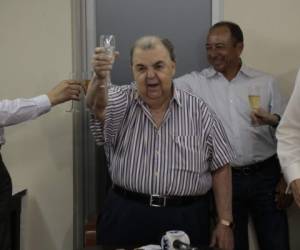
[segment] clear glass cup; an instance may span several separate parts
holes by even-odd
[[[83,92],[82,90],[82,92],[84,96],[86,95],[88,87],[93,75],[93,71],[84,71],[83,73],[82,71],[81,83]]]
[[[77,72],[70,72],[69,75],[68,79],[70,80],[81,81],[81,74]],[[79,110],[76,104],[75,105],[75,101],[72,100],[71,103],[71,107],[67,110],[65,111],[68,112],[79,112]]]
[[[114,59],[114,54],[116,47],[116,40],[114,35],[110,34],[101,34],[99,38],[99,46],[105,48],[106,54],[112,58],[113,61]],[[107,76],[107,85],[109,88],[112,84],[111,81],[111,77],[110,72]]]
[[[81,90],[79,98],[79,101],[73,101],[72,100],[70,109],[66,110],[66,112],[80,112],[81,103],[85,104],[85,101],[84,101],[88,86],[92,78],[93,72],[94,71],[85,71],[78,73],[79,72],[75,72],[69,73],[69,80],[75,80],[81,83]]]

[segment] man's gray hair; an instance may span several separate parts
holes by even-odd
[[[167,39],[165,38],[161,38],[157,36],[144,36],[140,38],[135,42],[130,51],[130,60],[131,66],[133,63],[133,54],[135,49],[138,48],[145,50],[154,49],[158,43],[161,43],[167,50],[172,61],[176,62],[175,58],[174,47],[172,43]]]

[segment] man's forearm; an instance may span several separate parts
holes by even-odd
[[[106,81],[105,79],[100,79],[96,76],[94,76],[89,85],[87,92],[86,100],[88,108],[93,112],[100,121],[103,121],[105,117],[105,109],[107,105],[108,93]]]
[[[233,220],[232,215],[232,182],[231,169],[228,164],[212,173],[213,185],[213,189],[218,217],[221,220],[226,220],[230,222],[234,221]]]

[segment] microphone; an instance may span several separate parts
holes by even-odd
[[[190,245],[181,241],[177,239],[173,242],[173,246],[175,249],[182,250],[190,250],[192,249]]]

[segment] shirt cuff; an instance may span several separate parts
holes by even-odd
[[[43,114],[49,112],[51,108],[51,103],[47,95],[42,95],[32,98],[33,100],[37,105],[39,114]]]
[[[293,181],[300,178],[300,163],[298,162],[296,162],[287,167],[282,168],[282,171],[284,175],[286,180],[288,183],[288,185],[290,185],[292,181]]]

